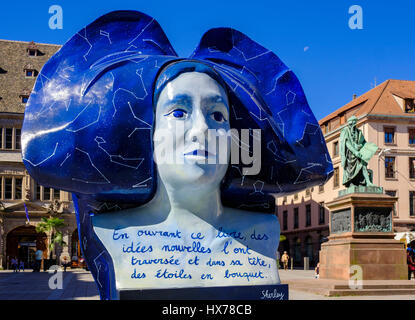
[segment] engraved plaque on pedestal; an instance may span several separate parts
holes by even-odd
[[[331,213],[331,233],[339,234],[340,233],[350,232],[351,230],[351,211],[350,209],[347,209],[343,210],[339,210]]]
[[[356,207],[354,211],[354,232],[392,232],[392,211],[390,207]]]

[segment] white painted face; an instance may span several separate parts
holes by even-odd
[[[229,107],[226,92],[218,83],[205,73],[192,72],[182,74],[167,84],[160,94],[156,105],[154,141],[154,157],[160,177],[164,184],[176,188],[205,186],[218,187],[226,172],[228,166],[230,151],[230,139],[227,134],[229,129]],[[220,135],[219,140],[213,133]],[[225,146],[218,141],[225,141]]]

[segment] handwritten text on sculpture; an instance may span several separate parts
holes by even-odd
[[[140,287],[146,287],[146,283],[152,283],[154,287],[154,281],[171,282],[184,282],[191,279],[201,285],[205,282],[229,283],[250,284],[254,280],[272,278],[274,260],[259,253],[249,246],[253,243],[264,243],[269,241],[270,235],[258,233],[255,229],[245,232],[234,230],[226,230],[221,227],[202,232],[188,231],[177,229],[161,229],[137,227],[124,228],[126,229],[112,230],[112,237],[108,237],[106,245],[112,247],[115,266],[123,270],[124,278],[124,286],[126,282],[133,286],[132,281],[140,282]],[[128,275],[130,280],[125,279]]]

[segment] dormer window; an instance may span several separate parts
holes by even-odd
[[[33,57],[38,55],[38,49],[36,44],[33,41],[29,43],[27,49],[26,48],[28,56]]]
[[[408,113],[415,113],[415,106],[414,99],[405,99],[405,112]]]
[[[29,64],[24,67],[25,77],[29,78],[36,77],[38,75],[38,71],[35,69],[33,65]]]
[[[24,89],[19,96],[20,96],[21,102],[22,104],[26,104],[28,101],[30,95],[30,91],[28,89]]]

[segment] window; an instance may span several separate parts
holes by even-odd
[[[286,209],[284,212],[283,210],[283,230],[287,230],[288,228],[288,213]]]
[[[339,142],[337,141],[333,143],[333,157],[335,157],[339,155]]]
[[[22,200],[23,198],[22,189],[23,191],[23,178],[21,177],[0,177],[0,198],[7,200]],[[2,194],[2,186],[4,186],[4,194]]]
[[[305,195],[308,197],[312,196],[311,195],[311,189],[309,188],[307,188],[305,192]]]
[[[31,56],[37,56],[37,50],[35,49],[28,49],[28,55]]]
[[[28,102],[29,96],[21,96],[21,102],[25,104],[26,103]]]
[[[411,157],[409,159],[409,175],[411,179],[415,179],[415,158]]]
[[[409,202],[410,212],[410,216],[415,216],[414,203],[414,199],[415,191],[409,191],[409,200],[410,204]]]
[[[415,129],[411,128],[412,129],[408,129],[409,139],[409,144],[411,145],[415,145]]]
[[[60,200],[60,190],[58,189],[53,189],[53,199]]]
[[[319,185],[318,188],[319,193],[325,192],[324,191],[324,185]]]
[[[51,200],[51,188],[47,187],[42,188],[44,189],[43,194],[43,200],[47,201],[50,200]]]
[[[39,74],[38,73],[36,70],[32,69],[25,69],[25,76],[28,77],[35,77]]]
[[[415,106],[414,99],[405,99],[405,112],[408,113],[414,113],[415,111]]]
[[[5,128],[5,148],[8,149],[12,149],[13,133],[13,128]]]
[[[395,197],[396,195],[396,190],[385,190],[385,194]]]
[[[0,148],[9,149],[21,150],[21,129],[19,128],[1,128],[0,126]],[[3,141],[3,135],[4,137],[4,144]]]
[[[333,187],[335,188],[339,187],[339,168],[337,167],[338,168],[334,168],[333,181]]]
[[[309,204],[307,205],[306,206],[306,227],[311,226],[311,205]]]
[[[5,192],[4,199],[12,199],[12,178],[5,178],[4,180],[5,188]]]
[[[385,190],[385,194],[395,197],[396,195],[396,190]],[[395,216],[397,216],[397,213],[395,204],[394,203],[393,214]]]
[[[298,208],[294,208],[294,229],[297,229],[299,225],[299,208],[297,207]]]
[[[385,178],[393,178],[395,177],[394,173],[395,161],[395,157],[385,157]]]
[[[41,187],[40,185],[36,183],[36,198],[37,200],[41,200]]]
[[[15,129],[15,149],[20,150],[21,148],[21,129]]]
[[[325,213],[324,202],[320,202],[319,207],[319,224],[325,224]]]
[[[36,198],[37,200],[48,201],[52,200],[52,195],[54,199],[60,200],[60,190],[58,189],[53,189],[49,187],[40,186],[42,185],[36,183]]]
[[[384,135],[385,133],[384,139],[384,143],[387,144],[392,144],[396,141],[394,140],[395,134],[395,128],[384,128]]]
[[[298,193],[295,193],[294,196],[294,200],[298,200]]]
[[[15,178],[14,195],[14,199],[22,199],[22,185],[23,179],[21,178]]]

